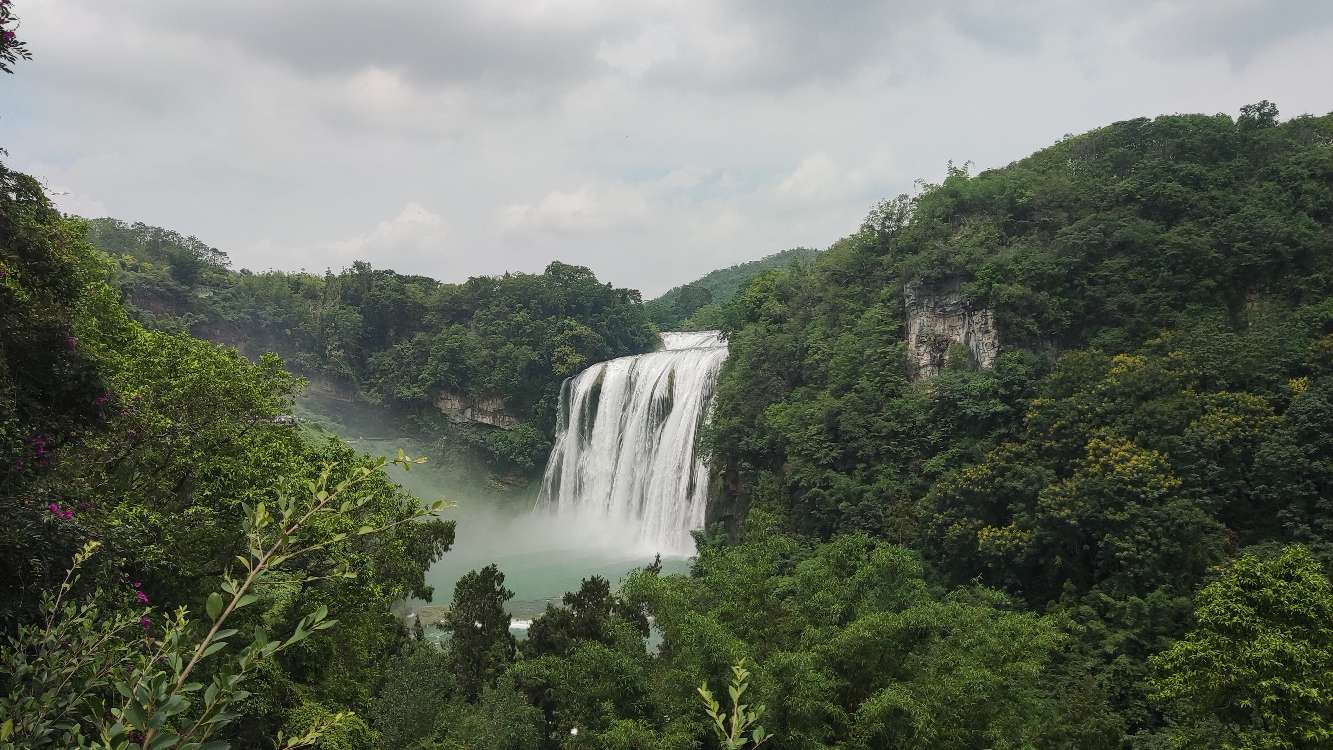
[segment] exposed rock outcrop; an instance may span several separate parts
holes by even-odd
[[[913,281],[906,283],[904,291],[909,356],[917,378],[929,377],[938,373],[944,366],[950,347],[958,343],[965,347],[975,365],[982,368],[992,367],[999,350],[999,338],[993,315],[989,308],[971,306],[961,293],[961,279],[954,278],[928,283]]]
[[[503,400],[498,397],[476,397],[445,391],[436,398],[435,406],[451,421],[462,423],[477,423],[507,430],[517,427],[520,423],[518,419],[505,411]]]
[[[304,395],[316,399],[352,403],[357,401],[358,393],[356,386],[343,380],[322,375],[315,375],[307,378],[308,383]]]

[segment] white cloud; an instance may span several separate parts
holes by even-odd
[[[867,155],[859,156],[859,163],[848,160],[841,162],[823,153],[813,154],[803,159],[794,170],[780,180],[774,190],[780,201],[796,204],[817,204],[847,200],[856,196],[879,195],[890,188],[892,182],[891,157],[881,148],[875,148]]]
[[[649,215],[648,203],[642,191],[632,186],[631,185],[584,186],[570,191],[553,190],[534,203],[513,204],[503,208],[501,226],[508,231],[532,231],[585,232],[616,229],[644,221]]]
[[[432,266],[431,259],[446,255],[450,249],[448,229],[444,217],[411,200],[394,217],[381,221],[370,230],[340,239],[316,243],[305,247],[284,246],[270,239],[261,240],[245,255],[249,258],[281,259],[287,268],[294,261],[307,270],[317,272],[327,269],[339,270],[358,260],[365,260],[380,268],[389,268],[402,272],[424,272]]]
[[[65,213],[85,217],[96,218],[112,216],[112,212],[105,203],[95,198],[57,186],[47,185],[47,192],[59,210]]]
[[[783,196],[800,199],[809,199],[818,197],[835,189],[841,176],[838,166],[827,155],[817,154],[805,158],[796,169],[781,181],[776,191]]]
[[[656,66],[668,61],[676,59],[680,54],[679,41],[673,30],[665,26],[654,26],[643,30],[635,37],[619,40],[601,40],[596,57],[611,68],[621,73],[633,76],[640,76]]]
[[[367,259],[383,256],[401,257],[442,251],[448,235],[443,218],[413,200],[406,204],[397,216],[381,222],[370,232],[331,243],[331,248],[338,256],[348,259]]]

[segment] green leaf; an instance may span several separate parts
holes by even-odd
[[[125,711],[125,717],[131,725],[137,728],[147,728],[148,720],[139,704],[135,701],[131,700],[127,705]]]
[[[174,695],[163,704],[159,710],[164,715],[168,717],[176,715],[186,710],[191,703],[182,696],[178,695]]]
[[[210,619],[216,621],[218,617],[221,613],[223,608],[223,600],[221,594],[215,591],[210,594],[206,602],[206,610]]]

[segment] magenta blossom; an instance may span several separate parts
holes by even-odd
[[[8,43],[9,42],[13,42],[16,36],[14,31],[3,31],[3,41]]]
[[[152,624],[150,618],[146,616],[140,618],[139,622],[142,628],[146,631],[150,629]]]
[[[144,604],[148,604],[150,600],[147,594],[140,590],[136,592],[136,598],[139,603]]]
[[[71,521],[74,515],[72,509],[64,509],[57,503],[53,502],[48,505],[48,511],[53,514],[61,518]]]

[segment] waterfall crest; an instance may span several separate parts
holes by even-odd
[[[566,381],[562,388],[556,439],[541,486],[538,507],[562,514],[570,514],[592,523],[601,521],[637,537],[625,540],[626,546],[645,552],[677,557],[694,553],[691,530],[703,527],[708,496],[708,469],[696,451],[696,434],[707,416],[720,368],[729,352],[719,331],[662,333],[663,349],[647,354],[625,357],[594,365]]]

